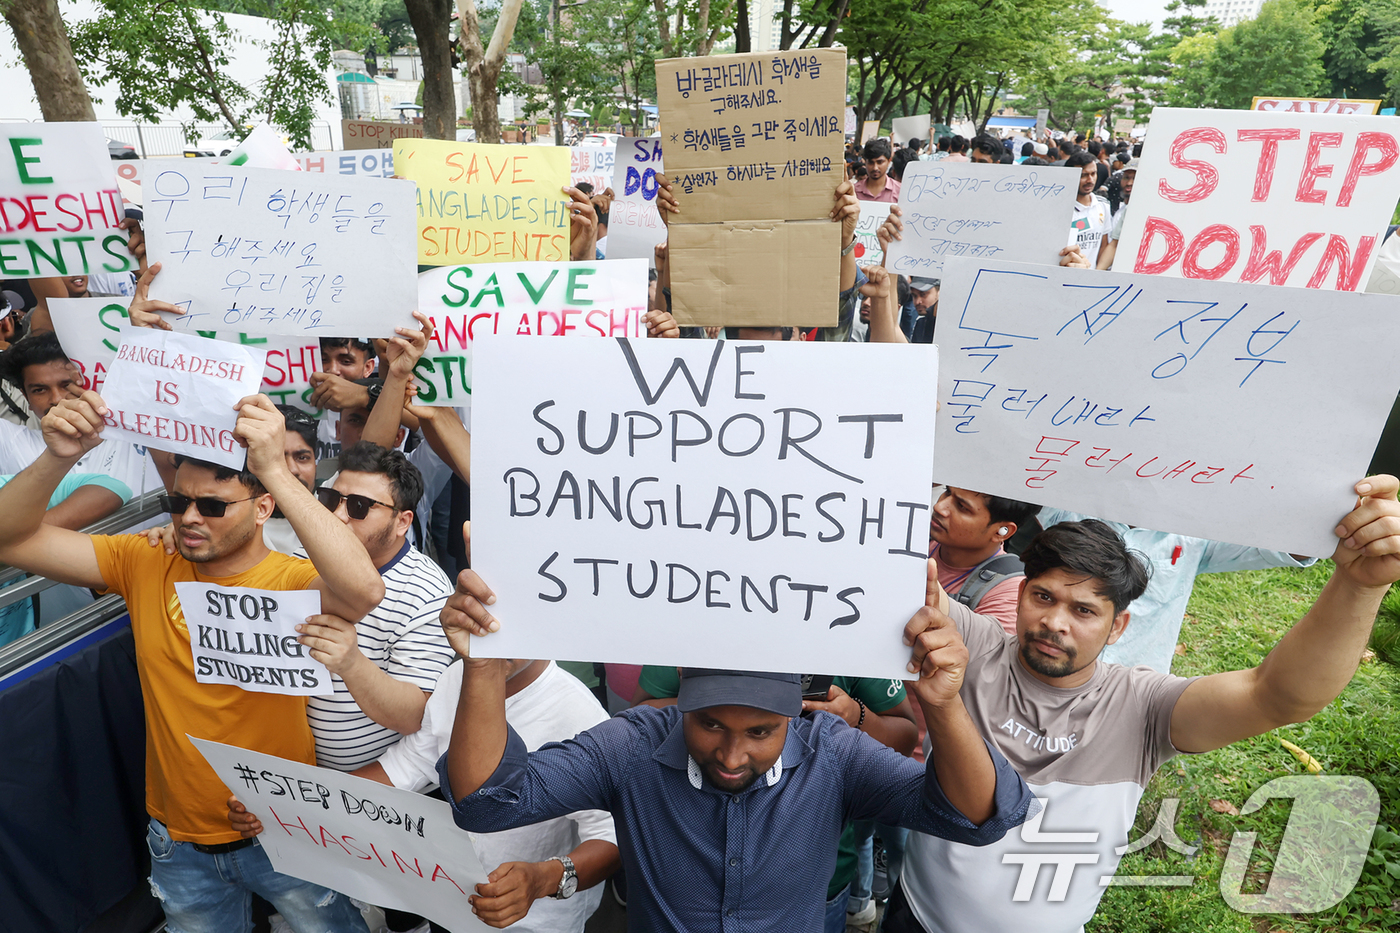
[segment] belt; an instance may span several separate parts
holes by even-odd
[[[254,844],[255,838],[247,838],[226,843],[209,845],[197,843],[191,843],[196,850],[203,853],[213,855],[224,854],[245,848]]]

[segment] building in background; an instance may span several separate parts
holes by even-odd
[[[1257,16],[1263,0],[1207,0],[1204,12],[1207,16],[1212,16],[1224,27],[1230,27],[1246,19],[1251,19]]]

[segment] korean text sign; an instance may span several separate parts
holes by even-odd
[[[1344,291],[1362,291],[1400,192],[1400,151],[1393,120],[1374,116],[1263,111],[1154,109],[1147,143],[1117,252],[1119,270],[1217,281],[1285,285]]]
[[[579,146],[570,148],[570,184],[575,187],[581,182],[592,184],[595,194],[600,194],[612,184],[616,151],[615,145],[610,144],[601,146]]]
[[[582,336],[645,337],[643,318],[647,310],[648,266],[642,259],[585,262],[496,264],[439,268],[419,274],[419,307],[434,324],[434,338],[415,370],[419,404],[470,407],[473,387],[472,352],[475,339],[485,333],[518,336]]]
[[[905,275],[939,277],[946,256],[967,256],[1056,264],[1073,216],[1079,171],[1062,167],[981,164],[968,162],[950,163],[941,161],[908,163],[898,199],[904,222],[902,239],[891,243],[888,260],[890,270]]]
[[[295,626],[321,611],[320,591],[267,591],[241,587],[227,587],[201,582],[176,582],[175,587],[189,632],[197,682],[230,685],[249,691],[303,696],[328,695],[334,690],[329,672],[322,663],[313,659],[299,640]]]
[[[142,190],[150,261],[161,261],[162,269],[151,285],[150,296],[184,307],[186,313],[169,321],[181,330],[234,330],[258,334],[392,337],[396,326],[410,326],[416,293],[412,240],[415,227],[413,186],[400,180],[330,175],[169,160],[147,167]]]
[[[570,257],[570,222],[563,188],[569,185],[569,151],[561,147],[491,145],[425,140],[399,140],[394,147],[396,175],[417,181],[418,263],[429,265],[529,261],[564,261]]]
[[[262,821],[265,830],[258,838],[275,870],[386,907],[408,910],[431,919],[455,933],[472,933],[489,929],[472,912],[469,897],[487,878],[468,833],[457,829],[447,802],[347,774],[190,736],[191,741],[233,794]]]
[[[618,142],[614,177],[611,186],[617,196],[610,207],[606,251],[607,259],[640,258],[652,260],[655,246],[667,239],[667,232],[656,207],[658,188],[657,175],[664,172],[660,138],[624,138]]]
[[[96,123],[0,123],[0,256],[0,278],[74,276],[105,272],[117,273],[135,269],[136,262],[126,249],[126,233],[118,229],[125,213],[101,126]]]
[[[236,402],[260,389],[265,361],[263,351],[222,341],[168,331],[140,328],[126,328],[106,378],[103,396],[109,410],[103,435],[110,440],[115,437],[239,469],[245,465],[245,450],[238,443],[233,431],[237,421]]]
[[[892,399],[933,398],[937,353],[931,346],[672,340],[517,340],[479,336],[475,356],[473,529],[481,575],[492,581],[501,631],[473,644],[494,657],[586,651],[614,662],[733,667],[736,645],[743,645],[744,667],[895,678],[908,675],[901,626],[924,601],[935,407],[891,404]]]
[[[937,475],[942,482],[1173,533],[1323,557],[1336,548],[1332,530],[1355,501],[1352,485],[1363,477],[1400,383],[1400,373],[1391,362],[1400,327],[1391,295],[1340,295],[1324,304],[1304,290],[959,259],[949,259],[942,283],[939,336],[942,349]],[[1345,372],[1370,372],[1368,380],[1338,378]]]

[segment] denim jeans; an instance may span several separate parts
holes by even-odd
[[[169,933],[248,933],[251,927],[251,892],[255,892],[268,900],[298,933],[369,933],[362,917],[348,896],[274,871],[260,843],[218,855],[197,851],[192,843],[172,840],[164,824],[151,818],[146,839],[151,856],[151,886],[164,911]]]
[[[878,833],[885,848],[888,882],[892,889],[897,883],[902,866],[908,829],[863,820],[855,822],[855,843],[857,855],[857,874],[850,887],[852,905],[858,913],[871,898],[874,869],[873,856],[873,837]]]
[[[826,902],[824,926],[824,933],[845,933],[847,925],[847,914],[846,909],[849,898],[849,887],[842,889],[838,894]]]

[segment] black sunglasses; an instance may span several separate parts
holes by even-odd
[[[319,487],[314,493],[317,499],[329,510],[336,511],[343,499],[346,504],[348,514],[351,519],[362,520],[366,518],[371,508],[377,505],[397,511],[396,507],[392,504],[378,501],[366,496],[354,494],[343,494],[331,487]]]
[[[227,501],[211,497],[203,497],[195,498],[179,495],[160,495],[158,499],[161,509],[175,516],[182,515],[187,511],[191,503],[194,503],[200,515],[207,518],[223,517],[229,505],[254,499],[259,496],[251,496],[244,499]]]

